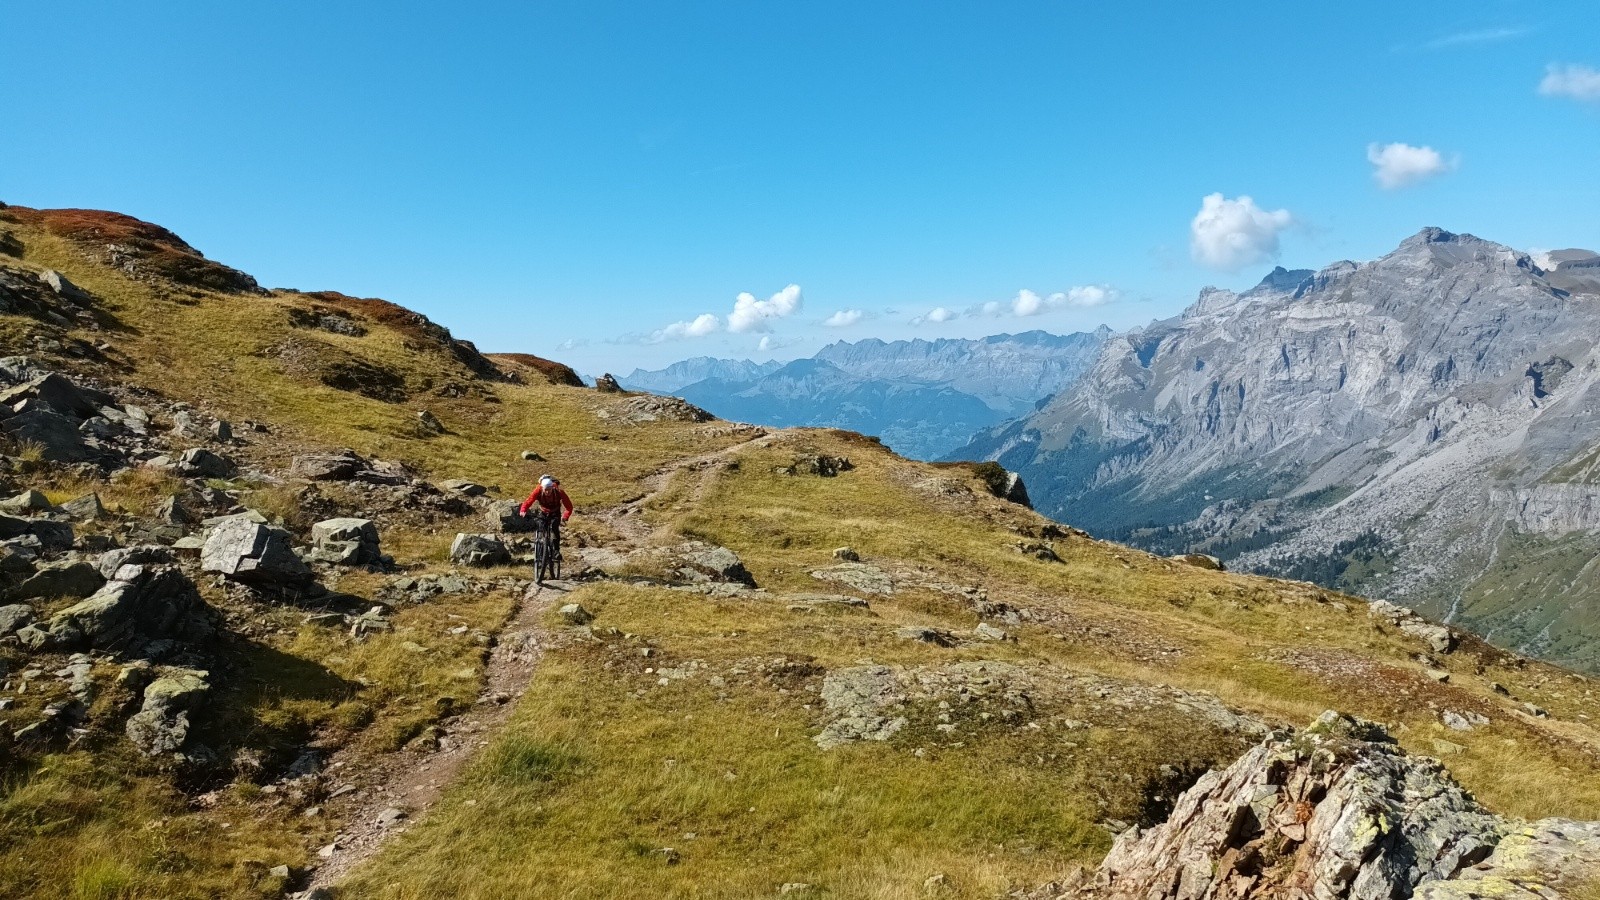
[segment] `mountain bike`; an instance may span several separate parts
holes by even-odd
[[[561,564],[560,542],[559,538],[560,522],[558,517],[535,514],[535,536],[534,543],[535,563],[535,584],[541,584],[548,578],[553,580],[560,578]]]

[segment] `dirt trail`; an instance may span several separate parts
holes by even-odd
[[[373,759],[350,747],[335,752],[326,768],[331,789],[344,794],[330,798],[324,809],[346,823],[334,843],[322,848],[309,888],[329,887],[376,853],[386,838],[402,832],[432,807],[445,789],[509,718],[516,701],[525,691],[547,641],[540,622],[545,610],[572,589],[570,584],[553,582],[528,588],[500,634],[488,660],[486,685],[473,707],[447,724],[440,749],[423,757],[405,749]],[[381,821],[387,810],[401,809],[406,817],[390,823]]]
[[[555,581],[529,586],[498,635],[488,658],[486,683],[476,702],[464,713],[443,725],[439,750],[425,755],[403,750],[373,758],[349,745],[334,752],[324,770],[332,795],[323,810],[344,823],[335,841],[321,849],[302,898],[333,886],[378,852],[388,838],[401,834],[427,813],[478,752],[487,746],[509,718],[517,700],[524,694],[550,638],[541,626],[545,612],[578,586],[570,582]],[[592,517],[609,525],[618,534],[621,552],[651,545],[657,531],[643,520],[644,507],[665,488],[679,471],[702,471],[749,448],[766,444],[771,435],[755,429],[746,439],[719,450],[675,461],[643,479],[641,496],[616,507],[596,511]],[[397,809],[404,817],[392,818]]]

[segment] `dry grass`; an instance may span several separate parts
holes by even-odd
[[[1116,705],[1117,690],[1177,688],[1207,694],[1272,722],[1301,723],[1331,706],[1389,723],[1409,750],[1432,753],[1440,737],[1464,748],[1446,762],[1483,801],[1510,815],[1600,818],[1600,769],[1588,717],[1600,715],[1589,681],[1467,648],[1426,664],[1450,672],[1448,686],[1426,677],[1418,643],[1368,619],[1362,603],[1299,585],[1207,572],[1074,535],[1050,540],[1063,562],[1045,562],[1016,549],[1037,542],[1044,520],[990,497],[981,470],[912,464],[855,435],[808,430],[740,451],[706,470],[680,473],[650,505],[647,519],[668,534],[730,546],[772,593],[846,590],[811,577],[844,544],[893,573],[901,586],[866,612],[797,613],[783,600],[714,600],[678,592],[598,584],[574,596],[599,614],[596,641],[573,639],[549,651],[512,723],[441,805],[350,884],[347,896],[770,897],[783,882],[811,882],[829,897],[918,898],[929,875],[946,874],[950,897],[990,898],[1092,866],[1111,838],[1096,822],[1147,813],[1164,766],[1186,773],[1229,760],[1240,746],[1164,706]],[[60,269],[98,297],[121,328],[100,378],[142,385],[214,415],[270,428],[247,449],[256,465],[284,465],[295,452],[341,446],[406,463],[432,478],[468,477],[515,497],[542,471],[558,471],[580,507],[572,537],[605,545],[617,535],[584,514],[643,494],[642,482],[669,462],[734,445],[741,436],[685,422],[630,423],[624,399],[570,387],[481,381],[424,326],[380,301],[337,301],[369,330],[361,338],[291,327],[289,311],[317,301],[311,294],[221,294],[138,280],[103,266],[86,230],[23,227],[29,263]],[[336,826],[268,807],[245,776],[211,810],[192,809],[167,775],[110,735],[88,749],[5,770],[0,796],[0,897],[276,896],[264,870],[279,863],[302,865]],[[347,736],[374,753],[402,746],[450,705],[472,699],[483,684],[481,633],[496,632],[512,605],[506,593],[490,590],[398,609],[393,632],[355,642],[344,631],[303,625],[303,610],[263,604],[230,607],[232,624],[250,628],[204,733],[286,755],[316,734]],[[826,671],[866,661],[916,668],[1000,658],[1069,685],[1088,678],[1115,688],[1106,701],[1037,697],[1033,728],[924,707],[893,741],[821,752],[811,741],[824,720],[816,689]],[[976,589],[1026,615],[1012,642],[936,648],[894,637],[897,625],[925,625],[969,635],[979,619],[973,605],[937,585]],[[385,549],[418,574],[445,570],[450,537],[473,522],[379,522]],[[97,490],[108,507],[144,514],[179,488],[170,478],[136,471],[111,482],[60,480],[45,485],[55,501]],[[393,376],[407,399],[396,404],[327,386],[319,375],[336,363]],[[831,479],[776,474],[802,452],[849,456],[856,468]],[[292,490],[255,488],[247,502],[297,529],[308,524]],[[1440,710],[1479,709],[1494,725],[1464,734],[1440,730]],[[351,573],[332,588],[370,598],[382,577]],[[151,232],[164,265],[190,266],[185,247]],[[445,435],[421,436],[415,417],[425,407],[447,426]],[[1516,712],[1524,700],[1550,709],[1561,721],[1532,721]],[[776,657],[788,659],[782,678],[747,676]],[[660,670],[693,664],[692,676],[659,684]],[[959,736],[937,730],[938,714],[952,714]],[[26,694],[15,709],[32,714],[42,698]],[[522,462],[522,449],[538,450],[548,462]],[[26,332],[0,320],[0,336]]]

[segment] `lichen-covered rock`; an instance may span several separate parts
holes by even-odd
[[[824,680],[821,694],[824,705],[833,718],[813,740],[820,748],[827,750],[850,742],[864,740],[885,741],[907,725],[908,717],[898,714],[897,707],[905,702],[907,696],[894,670],[884,665],[867,665],[838,670],[829,674]]]
[[[1147,830],[1131,829],[1119,837],[1098,872],[1091,894],[1104,900],[1146,900],[1153,897],[1196,898],[1349,898],[1353,900],[1387,900],[1409,896],[1420,883],[1450,877],[1488,857],[1507,828],[1456,784],[1436,759],[1408,757],[1378,726],[1329,712],[1303,733],[1274,735],[1255,747],[1224,771],[1208,773],[1180,797],[1168,822]]]
[[[101,576],[108,580],[115,578],[122,567],[128,565],[147,565],[170,564],[176,562],[176,555],[170,548],[158,545],[140,545],[114,549],[106,552],[99,557],[97,567]]]
[[[377,563],[381,560],[379,537],[374,523],[370,520],[358,518],[336,518],[319,522],[313,525],[311,534],[313,547],[311,557],[319,561],[342,565],[357,565]]]
[[[42,650],[72,650],[88,647],[100,650],[138,652],[153,640],[170,639],[199,642],[215,636],[214,613],[199,595],[192,581],[176,568],[129,565],[119,570],[116,577],[92,596],[52,616],[45,624],[23,627],[17,634],[24,646]]]
[[[286,585],[301,584],[310,580],[312,573],[294,552],[288,532],[252,521],[246,515],[228,517],[215,526],[206,539],[201,551],[202,570],[219,573],[234,581],[259,585]]]
[[[142,709],[129,718],[125,727],[126,734],[138,749],[149,755],[178,751],[186,741],[190,725],[190,716],[198,711],[202,700],[210,690],[209,673],[202,670],[175,669],[149,683],[144,690]]]
[[[870,594],[887,596],[894,594],[894,585],[889,575],[880,568],[862,563],[843,563],[811,572],[812,578],[846,585]]]
[[[717,582],[742,584],[753,588],[757,584],[736,553],[724,547],[704,545],[690,545],[684,555],[684,567],[688,570],[685,574],[691,575],[697,574]]]
[[[452,561],[459,565],[474,567],[486,567],[509,564],[513,560],[506,546],[494,535],[482,534],[458,533],[451,546],[450,554]]]
[[[106,580],[94,566],[86,562],[71,560],[64,560],[40,566],[36,572],[6,593],[7,598],[17,600],[40,598],[65,598],[78,599],[87,597],[99,590]]]
[[[1514,828],[1500,843],[1488,859],[1463,871],[1452,879],[1421,884],[1412,900],[1560,900],[1563,896],[1587,897],[1600,879],[1600,822],[1582,822],[1559,819],[1545,819]]]

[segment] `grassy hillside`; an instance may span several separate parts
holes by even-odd
[[[296,452],[344,447],[408,464],[427,479],[472,478],[511,498],[545,468],[559,473],[578,504],[569,558],[608,549],[629,555],[613,576],[578,582],[532,613],[539,662],[503,728],[451,737],[485,749],[337,888],[342,897],[745,897],[790,894],[847,898],[990,897],[1060,879],[1098,862],[1118,827],[1157,820],[1188,781],[1257,740],[1252,724],[1301,723],[1330,707],[1388,723],[1409,750],[1439,756],[1482,801],[1508,815],[1600,818],[1594,685],[1573,673],[1510,656],[1466,635],[1445,655],[1368,614],[1365,602],[1301,584],[1210,571],[1081,536],[989,495],[979,472],[910,462],[859,436],[829,431],[760,432],[697,420],[648,397],[595,393],[518,357],[483,358],[396,307],[329,294],[261,292],[170,247],[121,263],[92,217],[4,209],[0,221],[27,249],[1,265],[60,271],[94,296],[99,328],[0,315],[4,346],[118,391],[268,429],[241,429],[235,457],[278,477]],[[200,583],[231,631],[214,700],[198,729],[231,760],[202,779],[136,753],[122,740],[113,687],[99,694],[88,733],[73,748],[41,756],[13,754],[0,769],[0,897],[280,896],[288,886],[271,868],[316,866],[317,850],[358,825],[332,791],[353,773],[431,766],[430,727],[444,727],[488,685],[489,644],[510,640],[526,568],[470,572],[480,588],[395,606],[392,630],[361,638],[306,622],[307,610]],[[484,530],[481,514],[397,509],[379,518],[383,544],[402,571],[345,573],[328,586],[366,601],[385,596],[396,578],[447,573],[453,535]],[[94,527],[112,535],[184,485],[160,476],[18,462],[13,478],[66,500],[93,486],[118,517]],[[219,485],[302,535],[313,520],[369,501],[339,488],[243,479]],[[693,540],[734,550],[760,589],[690,584],[650,553]],[[308,745],[344,755],[315,785],[290,778],[286,768]],[[38,715],[54,687],[16,694],[0,718],[14,730]],[[65,661],[0,643],[7,671],[54,670]],[[1481,713],[1490,723],[1463,733],[1442,725],[1444,710]],[[830,478],[804,473],[818,456],[853,464]],[[596,619],[574,627],[553,608],[579,602]],[[418,424],[423,409],[443,423],[444,434]],[[861,556],[858,568],[834,558],[842,546]],[[818,737],[868,734],[822,749]],[[110,685],[118,663],[97,659]]]

